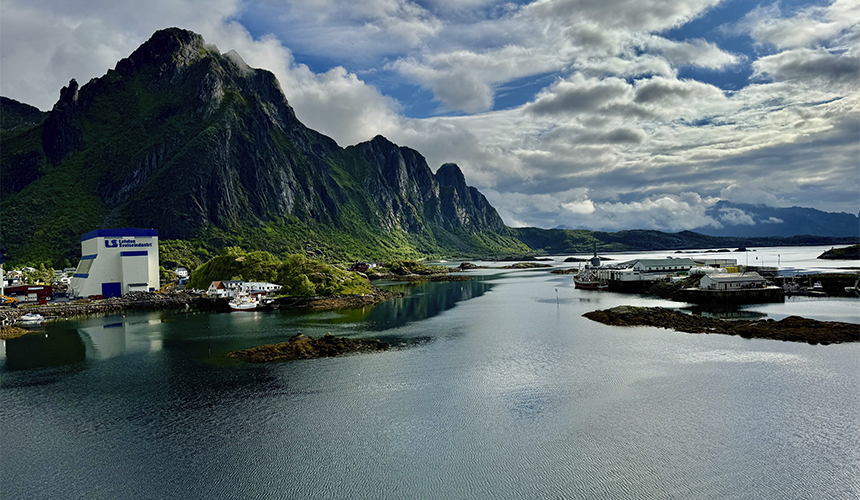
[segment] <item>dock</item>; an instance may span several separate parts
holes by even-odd
[[[780,303],[785,302],[785,293],[782,287],[774,286],[749,288],[733,290],[711,290],[699,288],[685,288],[678,291],[672,298],[676,301],[693,303],[708,306],[719,306],[764,303]]]

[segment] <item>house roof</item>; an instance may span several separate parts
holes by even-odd
[[[763,277],[756,272],[748,272],[744,273],[728,273],[704,275],[713,281],[718,282],[736,282],[759,281],[766,281]]]
[[[691,267],[695,266],[695,262],[691,259],[685,258],[679,258],[677,259],[673,258],[671,259],[638,259],[631,262],[631,266],[641,263],[644,267],[669,266],[675,267],[682,266],[687,266]]]

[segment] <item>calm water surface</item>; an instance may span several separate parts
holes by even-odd
[[[555,276],[544,270],[508,271],[475,270],[473,281],[400,286],[407,296],[366,310],[301,313],[140,313],[49,323],[33,335],[6,341],[0,358],[1,498],[186,498],[859,498],[860,489],[860,345],[815,346],[713,335],[691,335],[653,328],[612,328],[585,320],[581,314],[622,304],[680,306],[654,298],[575,290],[569,276]],[[285,340],[298,331],[315,337],[328,332],[355,338],[381,338],[397,346],[388,352],[266,365],[244,364],[225,357],[228,351]],[[777,317],[792,308],[860,324],[860,301],[832,300],[755,307],[754,313]]]

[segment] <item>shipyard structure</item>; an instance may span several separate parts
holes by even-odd
[[[82,258],[69,284],[69,297],[79,298],[95,296],[116,297],[137,291],[155,291],[159,285],[159,268],[158,233],[155,229],[123,228],[97,230],[84,234],[81,238]]]

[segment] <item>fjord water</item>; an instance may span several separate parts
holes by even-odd
[[[97,317],[46,324],[37,334],[6,341],[0,362],[0,412],[3,465],[0,469],[0,498],[375,498],[858,498],[860,487],[860,345],[808,345],[714,335],[693,335],[647,327],[613,328],[582,319],[582,313],[622,304],[679,306],[660,299],[574,289],[570,278],[538,270],[511,271],[488,269],[470,272],[472,281],[390,286],[408,295],[366,310],[208,314],[185,312],[156,312]],[[285,340],[297,333],[385,339],[395,347],[388,352],[255,366],[226,358],[228,351]],[[858,300],[832,299],[807,309],[860,324]],[[788,304],[768,306],[775,317],[785,313]]]

